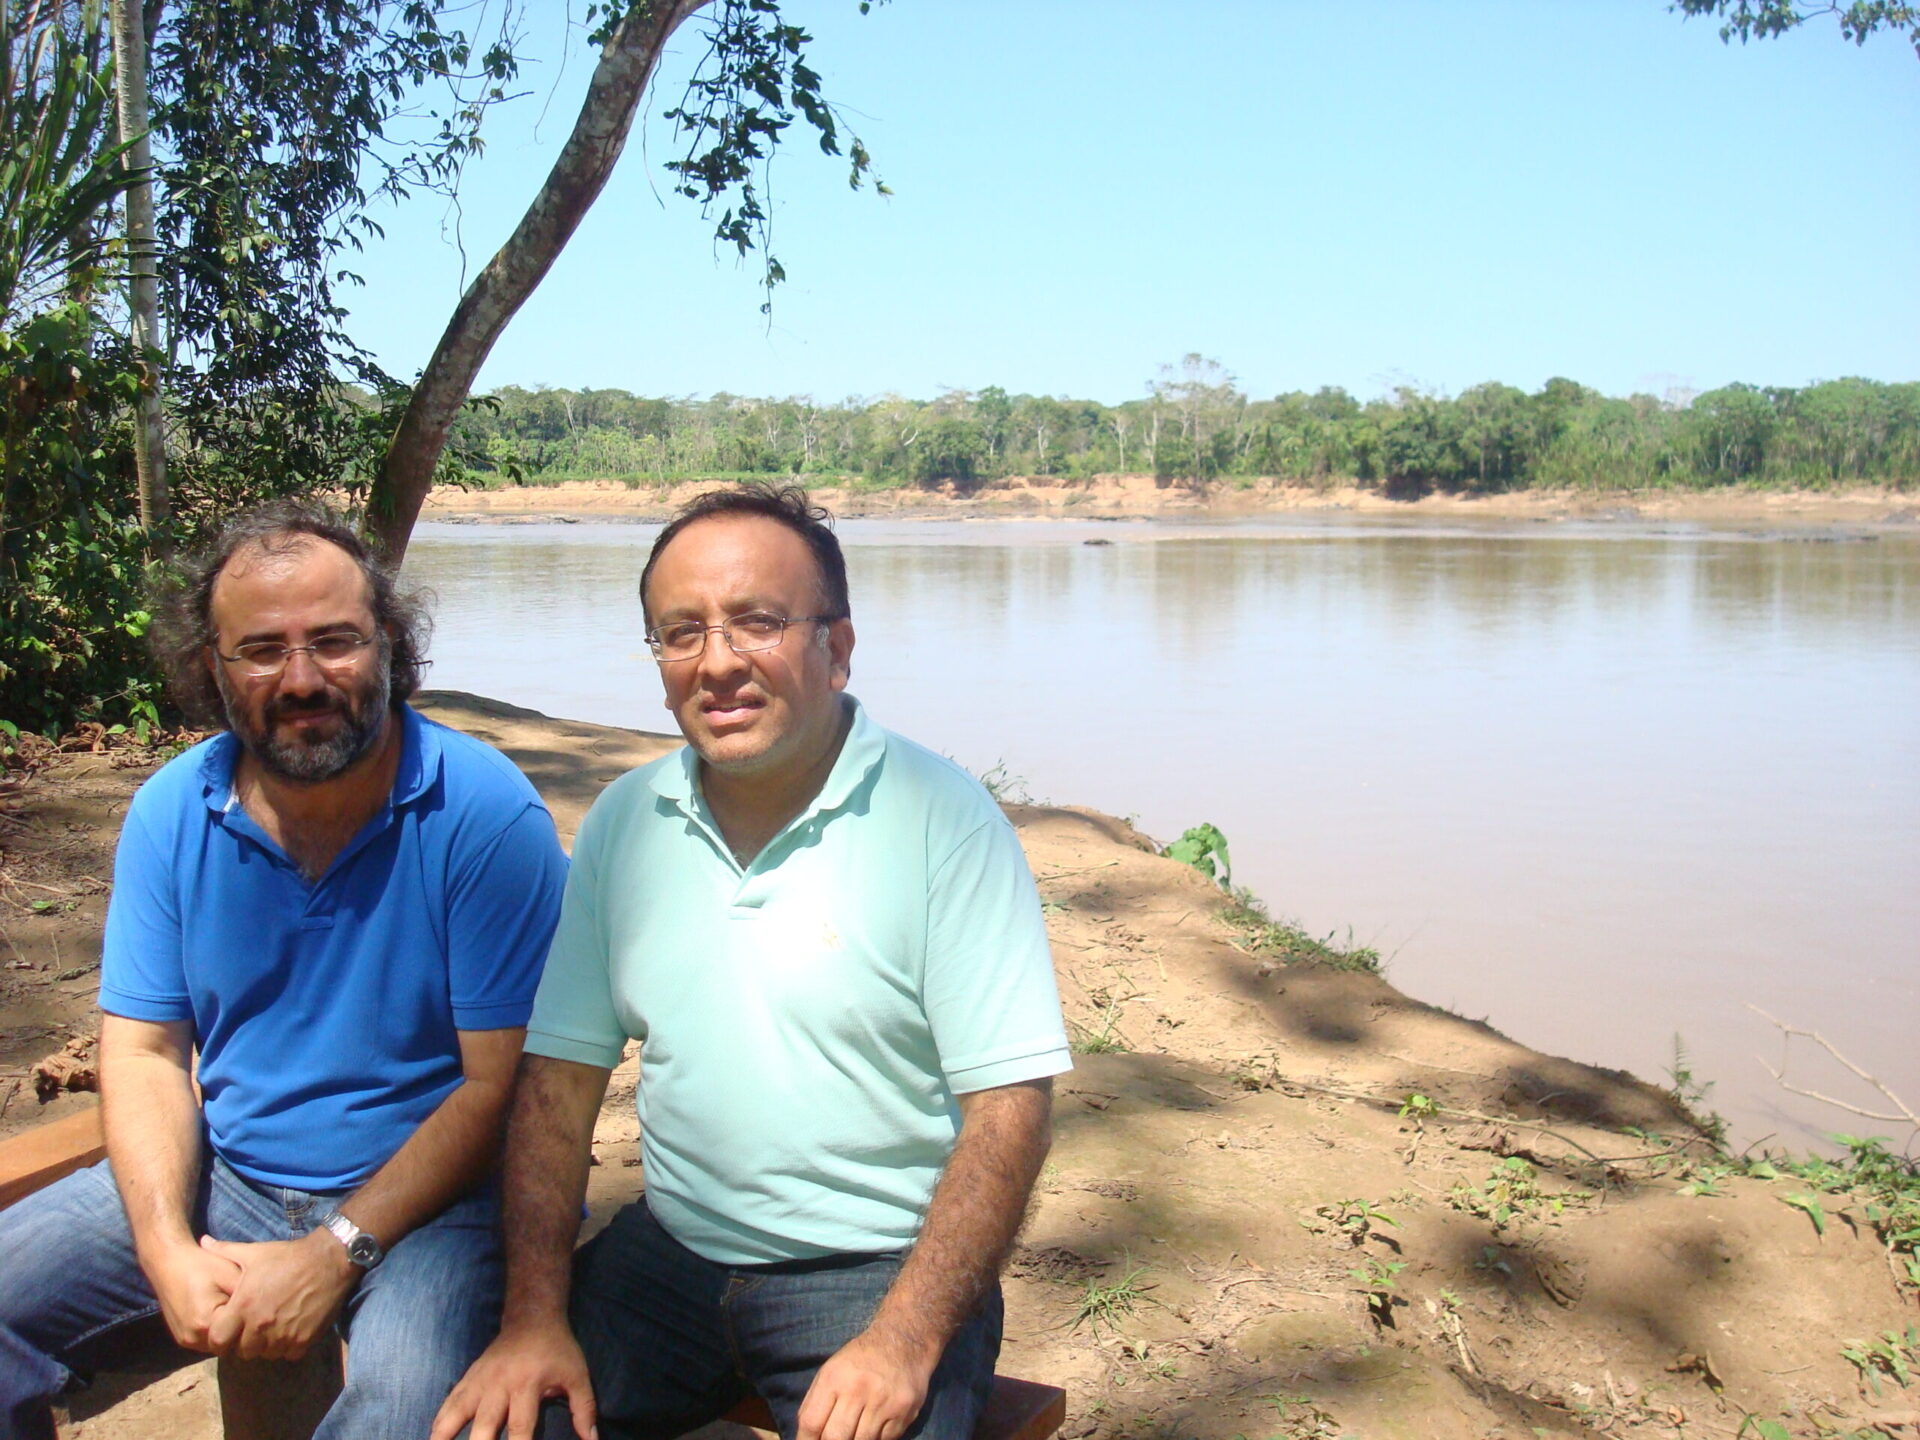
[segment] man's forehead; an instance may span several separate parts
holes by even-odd
[[[788,526],[768,517],[751,513],[704,516],[677,533],[661,552],[649,581],[649,602],[667,604],[696,597],[662,593],[662,585],[725,588],[747,598],[797,583],[818,589],[821,579],[818,563],[805,539]]]
[[[351,607],[371,606],[372,592],[368,578],[352,555],[322,537],[299,534],[248,542],[233,553],[215,576],[210,595],[210,608],[217,611],[266,603],[324,600]]]

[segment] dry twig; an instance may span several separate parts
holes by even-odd
[[[1818,1032],[1783,1022],[1749,1001],[1747,1006],[1782,1031],[1783,1047],[1781,1065],[1777,1070],[1763,1059],[1759,1062],[1783,1089],[1790,1093],[1817,1100],[1863,1118],[1884,1122],[1904,1123],[1920,1131],[1920,1115],[1882,1081],[1857,1065]],[[1839,1064],[1880,1093],[1895,1109],[1895,1113],[1879,1113],[1790,1083],[1786,1077],[1793,1036],[1809,1038]]]

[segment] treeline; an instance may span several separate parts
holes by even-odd
[[[1866,483],[1905,487],[1920,479],[1920,384],[1843,379],[1796,389],[1733,385],[1678,401],[1645,395],[1616,398],[1558,377],[1533,394],[1493,381],[1448,398],[1405,388],[1365,402],[1336,387],[1252,400],[1213,362],[1191,355],[1135,400],[1117,405],[988,389],[948,392],[936,399],[758,399],[722,393],[705,399],[648,398],[613,389],[504,388],[474,405],[461,427],[459,456],[480,484],[594,478],[659,484],[689,476],[727,474],[854,476],[873,484],[974,487],[1011,474],[1085,479],[1101,473],[1152,473],[1169,485],[1251,484],[1256,476],[1311,483],[1353,480],[1409,496],[1434,490],[1481,493],[1532,487],[1636,488],[1744,483],[1813,487]]]

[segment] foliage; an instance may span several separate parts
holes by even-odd
[[[1352,946],[1350,934],[1345,945],[1334,945],[1332,934],[1318,939],[1293,924],[1272,919],[1261,904],[1244,886],[1232,890],[1232,903],[1221,916],[1231,926],[1242,932],[1244,948],[1253,954],[1283,964],[1312,964],[1334,969],[1381,973],[1382,961],[1377,949]]]
[[[1920,55],[1920,7],[1901,0],[1827,0],[1823,3],[1802,3],[1798,0],[1674,0],[1672,7],[1687,16],[1718,16],[1724,20],[1719,34],[1723,41],[1774,38],[1820,14],[1836,18],[1844,38],[1860,46],[1878,29],[1905,30]]]
[[[1838,1160],[1816,1157],[1796,1161],[1777,1157],[1749,1162],[1745,1173],[1756,1178],[1771,1179],[1788,1174],[1808,1184],[1809,1191],[1781,1198],[1784,1202],[1804,1211],[1823,1235],[1827,1211],[1824,1195],[1839,1208],[1859,1203],[1867,1222],[1887,1249],[1897,1277],[1920,1291],[1920,1167],[1912,1160],[1889,1151],[1885,1138],[1842,1134],[1832,1137],[1847,1153]]]
[[[101,343],[93,318],[83,307],[69,304],[50,310],[13,331],[0,334],[0,567],[0,715],[22,729],[56,729],[80,720],[108,717],[158,723],[160,694],[140,643],[149,619],[142,601],[147,540],[132,514],[130,438],[123,418],[138,389],[139,379],[127,353]]]
[[[891,395],[826,404],[807,396],[747,397],[723,392],[701,400],[638,396],[617,389],[500,389],[497,411],[467,417],[460,426],[481,475],[515,463],[540,482],[630,477],[656,484],[719,473],[802,476],[833,483],[973,489],[1007,475],[1046,475],[1070,486],[1100,474],[1152,471],[1169,484],[1278,481],[1319,487],[1350,480],[1408,497],[1438,490],[1475,494],[1533,487],[1630,489],[1753,485],[1819,488],[1868,484],[1908,488],[1920,481],[1920,384],[1841,379],[1798,388],[1733,385],[1695,397],[1608,397],[1566,378],[1554,378],[1533,395],[1490,381],[1450,399],[1407,389],[1364,403],[1336,387],[1254,400],[1200,371],[1192,381],[1163,379],[1147,398],[1114,405],[986,388],[919,400]]]
[[[1227,840],[1223,833],[1211,823],[1203,823],[1188,829],[1161,852],[1167,857],[1188,865],[1219,884],[1222,889],[1231,891],[1231,871]]]
[[[132,180],[120,162],[130,143],[115,141],[111,65],[100,58],[104,40],[97,16],[71,33],[52,24],[16,33],[10,29],[9,7],[0,7],[0,222],[0,326],[11,325],[53,303],[59,291],[88,288],[104,259],[105,239],[96,221]]]
[[[1486,1180],[1477,1183],[1457,1182],[1449,1193],[1448,1204],[1456,1210],[1488,1220],[1498,1232],[1522,1217],[1547,1218],[1561,1215],[1568,1202],[1580,1202],[1593,1198],[1589,1192],[1577,1190],[1550,1195],[1539,1187],[1536,1168],[1523,1157],[1509,1156],[1493,1167]]]
[[[1673,1038],[1673,1059],[1668,1068],[1670,1083],[1669,1093],[1684,1117],[1717,1149],[1725,1148],[1727,1123],[1724,1117],[1706,1106],[1715,1082],[1701,1080],[1695,1075],[1681,1036],[1676,1032]]]
[[[1912,1382],[1914,1365],[1920,1361],[1920,1327],[1909,1326],[1903,1331],[1890,1329],[1870,1339],[1851,1341],[1842,1347],[1841,1356],[1855,1366],[1876,1397],[1882,1394],[1881,1380],[1885,1376],[1904,1388]]]
[[[677,177],[675,192],[699,202],[706,212],[732,194],[716,223],[715,242],[732,245],[742,257],[757,246],[764,259],[763,279],[768,295],[761,312],[771,311],[771,288],[786,276],[771,248],[771,219],[762,201],[766,163],[797,114],[813,127],[823,154],[841,155],[839,116],[821,95],[821,78],[805,61],[806,31],[782,20],[776,0],[721,0],[709,32],[710,46],[679,104],[664,112],[688,143],[684,155],[666,165]],[[870,177],[871,158],[857,135],[849,134],[848,184],[856,190]],[[601,19],[592,37],[597,43],[609,37],[627,6],[613,3],[589,8],[589,19]],[[891,193],[876,181],[878,193]]]

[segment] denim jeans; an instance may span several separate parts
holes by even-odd
[[[381,1265],[362,1278],[337,1322],[349,1341],[344,1387],[315,1440],[424,1440],[443,1397],[497,1331],[502,1279],[495,1194],[490,1188],[460,1201],[394,1245]],[[0,1440],[51,1440],[50,1402],[73,1378],[84,1379],[87,1346],[120,1326],[158,1314],[158,1303],[136,1261],[130,1231],[108,1163],[102,1161],[0,1212]],[[203,1167],[192,1222],[196,1231],[225,1240],[251,1242],[295,1239],[308,1233],[346,1192],[316,1193],[253,1185],[212,1156]]]
[[[785,1440],[794,1440],[799,1408],[819,1366],[864,1329],[901,1267],[901,1254],[854,1255],[762,1266],[725,1266],[705,1259],[672,1239],[642,1201],[627,1207],[575,1256],[570,1321],[586,1356],[597,1402],[601,1440],[667,1440],[718,1417],[753,1390],[765,1399]],[[926,1401],[904,1440],[968,1440],[990,1391],[1002,1330],[1001,1298],[996,1286],[948,1346],[932,1377]],[[543,1413],[543,1440],[567,1440],[573,1434],[565,1405],[550,1405]]]

